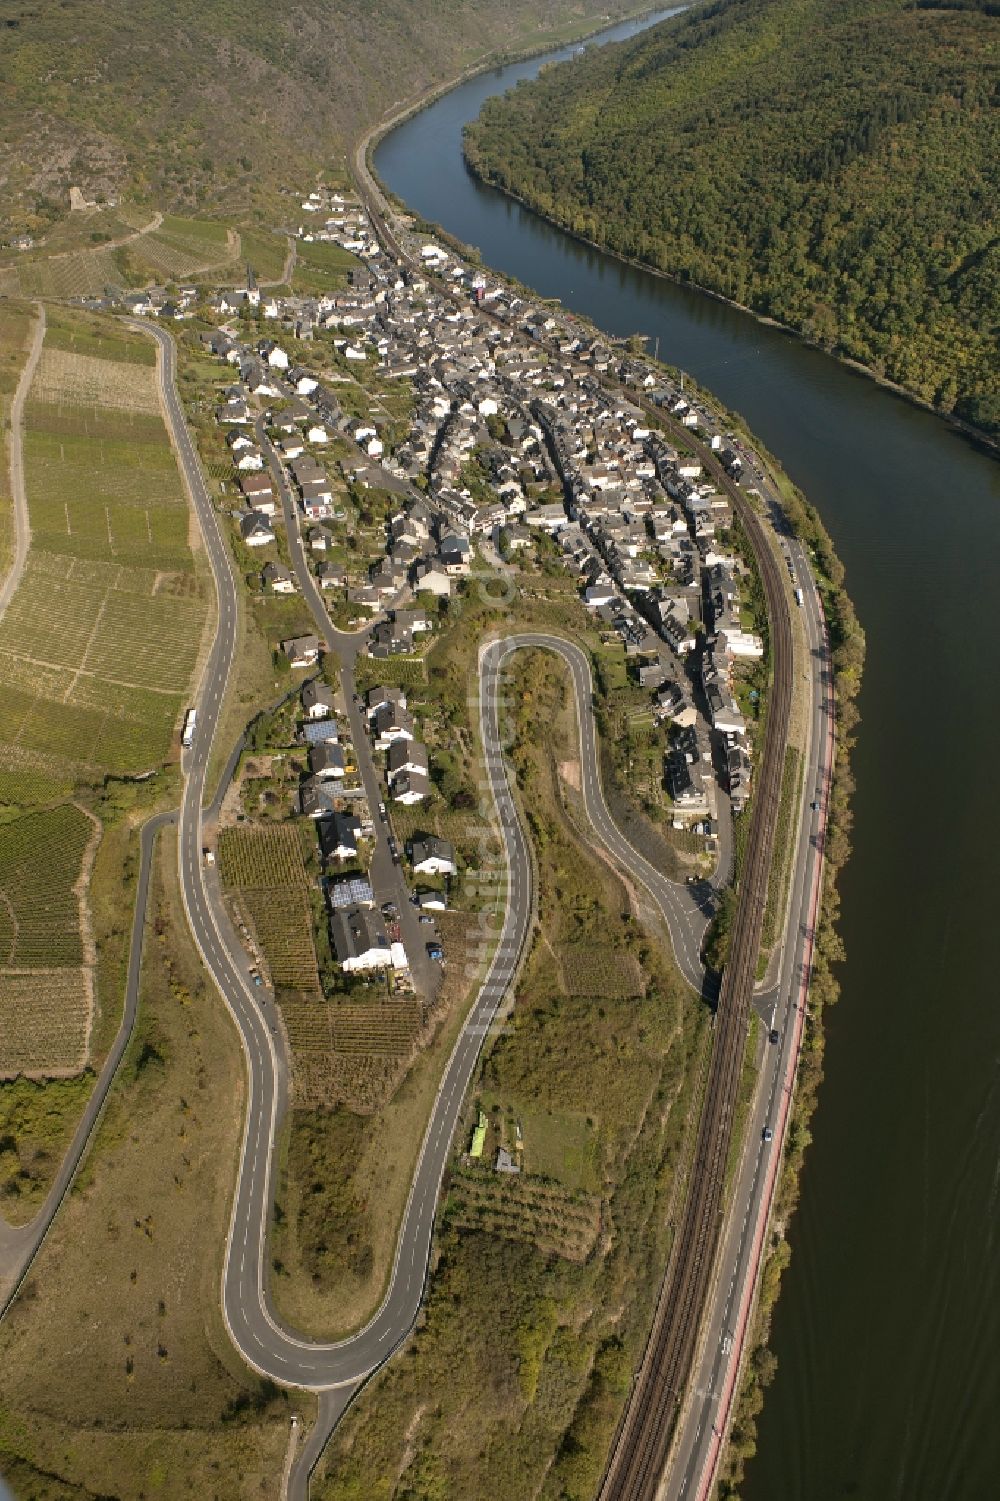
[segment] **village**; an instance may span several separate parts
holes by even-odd
[[[758,694],[748,670],[765,655],[728,499],[705,477],[702,464],[655,429],[640,396],[707,440],[733,479],[741,478],[740,446],[706,407],[639,350],[578,327],[565,311],[529,299],[433,239],[411,234],[403,268],[385,254],[360,203],[344,193],[317,189],[301,202],[300,242],[333,244],[353,258],[343,289],[310,296],[262,291],[249,268],[245,287],[214,294],[209,306],[216,327],[200,336],[204,348],[232,371],[214,415],[227,447],[240,500],[236,518],[241,543],[261,559],[260,586],[278,595],[297,591],[295,572],[277,555],[283,485],[294,499],[310,568],[338,626],[368,629],[366,650],[379,658],[418,654],[434,633],[437,611],[481,559],[501,570],[546,547],[577,580],[580,600],[601,629],[621,640],[631,676],[647,692],[653,721],[662,727],[662,774],[673,828],[704,837],[706,851],[717,848],[720,825],[747,806],[753,778],[753,721]],[[331,940],[344,972],[407,967],[395,903],[384,903],[379,921],[370,883],[357,866],[361,834],[377,812],[345,794],[345,752],[354,761],[346,725],[320,683],[302,688],[302,739],[308,743],[308,769],[299,789],[299,811],[315,821],[324,868],[351,865],[348,876],[326,880]],[[369,693],[365,714],[373,752],[382,765],[380,808],[420,805],[430,793],[427,746],[418,738],[401,688]],[[360,578],[347,567],[337,490],[344,482],[383,501],[377,546]],[[350,370],[362,367],[409,389],[412,407],[401,442],[385,419],[344,400]],[[144,291],[124,298],[130,314],[184,320],[196,302],[195,288],[180,288],[174,297]],[[280,643],[292,669],[316,670],[320,638],[306,635]],[[447,901],[444,892],[415,890],[410,899],[422,910]],[[302,353],[322,346],[334,353],[329,372]],[[434,873],[455,871],[455,851],[444,843]],[[408,854],[414,879],[424,872],[420,841]],[[426,951],[441,962],[444,950],[433,937]]]

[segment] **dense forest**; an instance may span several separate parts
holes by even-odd
[[[587,51],[487,105],[466,136],[466,154],[475,171],[588,239],[767,314],[987,431],[1000,434],[1000,141],[997,62],[1000,2],[990,0],[720,0],[660,25],[627,43]]]
[[[68,211],[68,186],[77,184],[87,198],[130,195],[179,211],[216,209],[230,215],[271,205],[282,187],[301,188],[305,176],[342,158],[344,149],[385,110],[496,50],[518,49],[537,35],[560,37],[641,7],[642,0],[286,0],[15,0],[0,0],[0,240],[21,230],[35,231]]]

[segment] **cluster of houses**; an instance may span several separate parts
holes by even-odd
[[[370,689],[365,702],[374,750],[385,754],[386,783],[392,800],[406,807],[423,801],[430,793],[428,748],[416,739],[413,719],[409,712],[405,693],[399,687],[383,686]]]
[[[744,564],[730,539],[730,505],[693,457],[651,425],[640,395],[707,440],[731,475],[740,478],[740,452],[715,419],[658,366],[461,260],[452,250],[409,234],[407,264],[401,266],[381,249],[361,205],[347,196],[318,189],[303,200],[301,239],[335,242],[359,259],[346,287],[324,295],[262,298],[255,288],[220,295],[215,310],[225,317],[249,302],[275,323],[275,335],[245,346],[230,329],[207,336],[213,352],[239,370],[239,383],[217,415],[230,434],[251,424],[249,398],[282,401],[271,417],[275,449],[309,523],[329,521],[334,501],[323,466],[310,452],[335,436],[349,439],[357,457],[344,471],[358,486],[381,489],[392,497],[384,554],[371,562],[366,581],[349,583],[342,568],[318,566],[321,585],[346,587],[349,604],[379,614],[370,649],[385,656],[414,651],[431,622],[417,606],[419,594],[443,597],[471,570],[479,537],[514,552],[545,533],[578,579],[582,600],[622,641],[639,685],[649,688],[654,719],[665,726],[664,773],[677,825],[710,825],[717,814],[715,767],[738,812],[752,785],[751,744],[737,698],[742,666],[763,654],[763,642],[743,625]],[[381,419],[345,416],[330,382],[297,367],[280,343],[282,329],[294,340],[325,334],[344,357],[376,362],[384,378],[406,378],[415,403],[407,434],[393,447]],[[248,511],[244,532],[261,536],[273,513],[269,469],[253,442],[229,440]],[[411,735],[385,742],[391,797],[416,803],[427,793],[426,751]],[[328,548],[329,530],[317,523],[306,539],[317,556]],[[276,573],[271,587],[289,585]]]
[[[392,969],[399,984],[408,982],[408,961],[395,921],[377,908],[369,875],[343,868],[364,866],[367,844],[374,832],[372,812],[359,777],[352,746],[335,711],[334,692],[320,677],[307,680],[301,687],[301,736],[307,747],[308,769],[298,787],[299,814],[314,821],[323,870],[329,930],[332,947],[345,974]],[[375,748],[386,755],[386,777],[391,796],[405,806],[420,801],[428,792],[426,748],[416,740],[404,693],[390,687],[370,689],[366,699],[366,714]],[[431,834],[414,840],[409,854],[414,875],[427,881],[456,875],[456,853],[450,843]],[[447,909],[447,892],[438,884],[418,884],[412,900],[423,912],[432,913]],[[319,643],[312,637],[284,643],[290,657],[302,662]]]

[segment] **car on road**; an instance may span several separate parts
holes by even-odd
[[[820,807],[819,801],[814,800],[810,803],[810,807],[812,811],[819,811]]]
[[[776,1029],[772,1028],[769,1033],[769,1043],[772,1045],[777,1045],[780,1041],[780,1032]]]
[[[765,1143],[770,1142],[773,1138],[773,1129],[769,1126],[764,1126],[762,1133],[762,1139]]]

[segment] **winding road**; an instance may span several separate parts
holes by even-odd
[[[246,1118],[222,1277],[222,1307],[229,1334],[250,1365],[265,1377],[318,1394],[320,1416],[291,1467],[286,1494],[295,1501],[307,1494],[309,1474],[335,1423],[362,1382],[392,1354],[413,1327],[424,1292],[440,1183],[484,1041],[515,985],[533,928],[535,909],[531,852],[508,776],[503,746],[504,670],[514,652],[527,649],[550,650],[567,663],[574,685],[584,806],[596,837],[614,862],[648,890],[670,932],[679,968],[699,992],[705,978],[698,954],[706,918],[693,891],[666,878],[627,839],[609,814],[601,782],[590,663],[579,646],[555,635],[526,632],[483,644],[479,659],[480,725],[487,777],[503,841],[508,876],[501,925],[479,992],[447,1063],[426,1129],[399,1235],[390,1282],[381,1306],[363,1330],[339,1342],[307,1340],[276,1317],[269,1298],[267,1245],[274,1189],[274,1143],[287,1100],[289,1070],[274,1000],[251,983],[248,960],[226,919],[216,878],[201,858],[206,773],[235,653],[238,617],[237,584],[175,388],[175,346],[167,331],[146,323],[134,325],[158,341],[162,396],[175,447],[200,523],[218,594],[218,627],[200,686],[198,735],[183,761],[184,787],[179,819],[178,854],[181,889],[191,932],[239,1030],[247,1066]],[[803,790],[804,837],[798,841],[790,910],[797,916],[783,953],[779,983],[767,1003],[781,1009],[782,1046],[765,1056],[755,1117],[776,1121],[774,1149],[765,1153],[750,1132],[735,1200],[746,1207],[727,1232],[716,1280],[729,1278],[729,1303],[718,1300],[701,1346],[690,1405],[696,1419],[684,1426],[670,1484],[671,1494],[701,1497],[728,1415],[798,1049],[818,890],[832,725],[832,703],[821,611],[810,584],[804,616],[819,682],[811,759]],[[142,873],[136,907],[125,1024],[43,1215],[0,1247],[10,1268],[27,1266],[80,1160],[130,1032],[137,993],[142,924],[152,841],[166,814],[144,829]],[[310,602],[331,644],[360,643],[333,629],[318,591]],[[309,576],[295,522],[288,530],[298,573]],[[818,778],[824,801],[811,819],[804,806]],[[361,734],[358,711],[349,695],[354,734]],[[807,559],[800,557],[800,577],[809,579]]]

